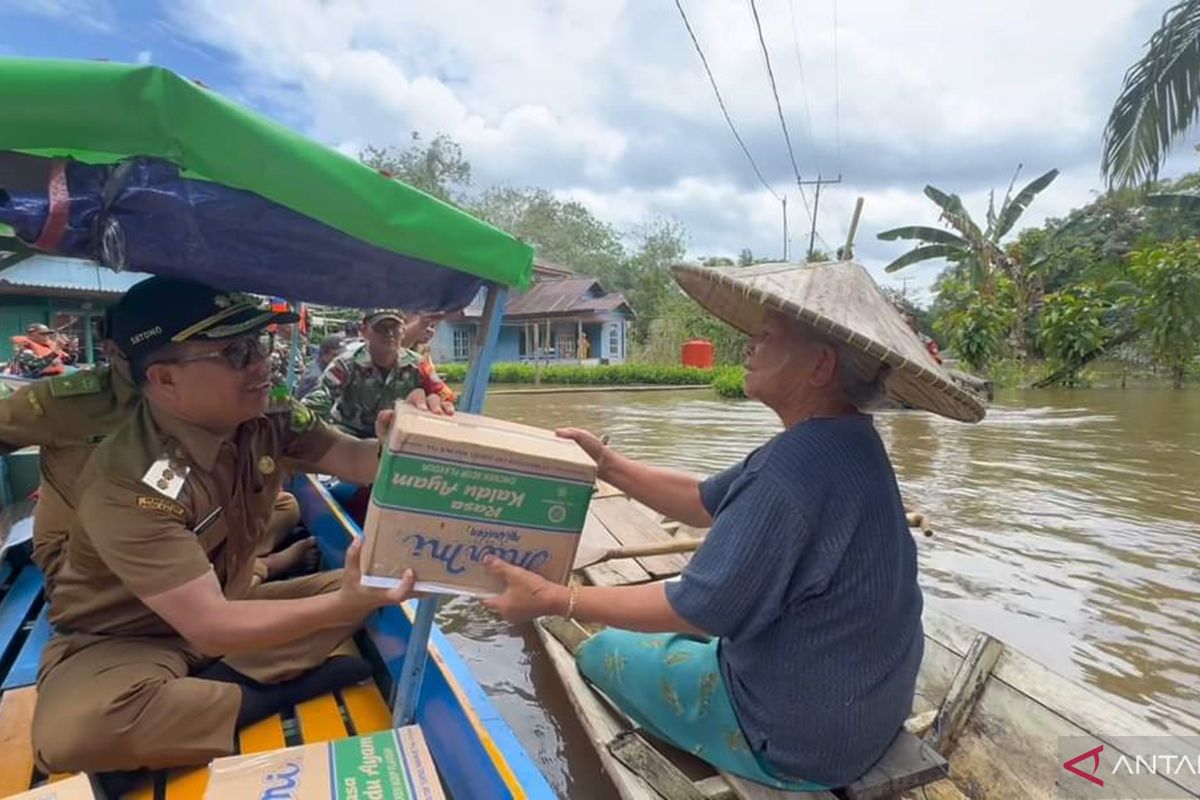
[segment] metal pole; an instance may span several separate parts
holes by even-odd
[[[428,643],[439,604],[439,598],[420,599],[407,646],[399,683],[396,689],[393,708],[393,726],[412,725],[428,656]],[[491,366],[494,360],[507,293],[507,288],[489,284],[484,311],[476,341],[476,358],[469,368],[462,398],[462,410],[468,413],[482,413]]]
[[[815,242],[815,235],[819,209],[819,201],[822,183],[820,174],[818,174],[816,185],[809,246],[806,260],[811,260],[813,254]]]
[[[297,378],[295,365],[297,361],[300,347],[300,341],[299,320],[291,325],[291,339],[289,347],[288,363],[286,369],[286,382],[289,392],[294,389]],[[300,308],[297,304],[289,301],[289,304],[294,308]]]
[[[852,248],[864,203],[864,198],[860,196],[857,198],[848,233],[846,242],[843,251],[842,260],[851,260],[853,256]]]
[[[787,211],[787,200],[786,195],[784,195],[781,202],[782,206],[783,228],[783,261],[788,261],[788,234]]]

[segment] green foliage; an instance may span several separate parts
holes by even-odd
[[[571,365],[549,365],[540,370],[541,384],[590,385],[706,385],[712,381],[714,371],[681,366],[669,366],[633,363],[620,365],[585,366]],[[535,368],[532,364],[503,362],[492,365],[489,384],[533,384],[535,379]],[[465,380],[466,366],[459,364],[438,366],[439,373],[447,382],[460,383]]]
[[[471,183],[471,166],[465,158],[459,144],[446,134],[439,134],[426,145],[418,132],[412,131],[410,146],[404,149],[393,147],[378,148],[368,145],[360,154],[360,160],[365,164],[420,190],[449,203],[461,204]]]
[[[689,297],[674,287],[659,307],[657,317],[649,324],[649,334],[644,344],[637,349],[638,359],[652,363],[675,364],[679,361],[682,345],[689,340],[700,338],[714,343],[714,359],[718,365],[740,363],[744,356],[747,338],[744,334],[711,315]]]
[[[1065,383],[1072,385],[1077,372],[1075,365],[1082,364],[1087,357],[1102,346],[1108,337],[1108,327],[1105,323],[1105,317],[1111,305],[1098,289],[1088,285],[1081,285],[1072,289],[1066,288],[1046,296],[1040,319],[1039,341],[1046,354],[1060,367],[1070,367]]]
[[[947,338],[953,352],[973,370],[981,371],[1000,354],[1003,347],[1005,334],[1012,322],[1013,315],[1011,307],[996,298],[975,294],[943,317],[938,328]]]
[[[712,386],[719,396],[727,398],[742,398],[746,396],[744,391],[745,373],[744,367],[738,366],[719,367],[714,371],[712,379]]]
[[[1181,388],[1190,365],[1200,352],[1200,244],[1195,241],[1181,241],[1137,251],[1130,257],[1131,273],[1138,289],[1135,301],[1137,321],[1150,335],[1152,355],[1155,361],[1170,370],[1176,388]]]
[[[1114,105],[1104,132],[1102,171],[1112,185],[1133,186],[1153,180],[1171,146],[1191,128],[1200,116],[1200,7],[1200,0],[1183,0],[1170,8],[1164,15],[1160,27],[1151,37],[1145,54],[1127,70],[1122,90]]]

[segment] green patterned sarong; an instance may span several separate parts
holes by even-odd
[[[722,677],[718,659],[718,641],[677,634],[647,634],[609,628],[584,641],[577,654],[577,664],[583,675],[647,732],[725,771],[775,788],[796,791],[820,791],[829,787],[777,774],[760,761],[743,734]]]

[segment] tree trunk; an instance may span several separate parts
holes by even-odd
[[[1173,370],[1173,388],[1178,390],[1184,388],[1185,364],[1177,364]]]
[[[1110,349],[1134,340],[1141,332],[1138,328],[1131,328],[1117,335],[1076,362],[1065,366],[1056,371],[1049,376],[1033,383],[1031,388],[1046,388],[1074,375],[1081,368]]]

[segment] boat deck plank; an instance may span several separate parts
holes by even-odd
[[[34,756],[31,736],[33,715],[36,702],[36,687],[29,686],[4,692],[0,699],[0,797],[25,791],[29,787],[34,771]]]
[[[597,518],[620,545],[635,545],[660,543],[672,540],[668,533],[653,519],[624,496],[611,496],[592,501],[591,508]],[[639,565],[654,578],[668,577],[679,573],[687,563],[689,557],[680,553],[636,559]]]
[[[346,737],[348,733],[335,696],[328,694],[302,702],[295,707],[303,740],[307,744],[330,741]]]
[[[341,690],[343,703],[354,727],[357,736],[391,729],[391,710],[383,698],[377,686],[369,684],[362,684]]]

